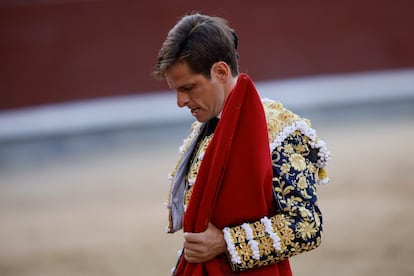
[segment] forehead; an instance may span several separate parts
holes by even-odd
[[[193,73],[189,66],[188,66],[187,62],[178,62],[174,64],[165,72],[165,78],[169,87],[172,89],[175,89],[181,86],[193,83],[197,81],[202,75]]]

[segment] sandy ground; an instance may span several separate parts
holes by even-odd
[[[52,158],[45,158],[42,152],[23,163],[12,166],[3,160],[3,165],[0,171],[0,276],[44,276],[83,275],[90,276],[123,275],[168,275],[176,260],[177,252],[180,248],[181,234],[167,235],[164,231],[167,215],[163,204],[166,198],[168,187],[167,175],[174,164],[181,138],[165,132],[163,138],[151,139],[127,146],[86,153],[56,155]],[[319,249],[291,258],[294,275],[350,275],[365,276],[414,275],[414,228],[414,183],[413,179],[414,165],[414,125],[413,121],[399,122],[389,121],[381,123],[364,122],[358,127],[351,123],[335,126],[323,126],[317,130],[327,143],[333,155],[329,168],[331,184],[319,188],[319,201],[324,214],[325,230],[323,243]]]

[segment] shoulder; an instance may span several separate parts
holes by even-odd
[[[278,135],[279,135],[288,127],[296,124],[296,122],[302,121],[310,126],[310,122],[307,120],[302,118],[296,114],[289,110],[284,107],[282,103],[265,98],[266,99],[262,99],[262,102],[267,124],[269,135],[269,142],[273,142]]]
[[[262,99],[263,106],[266,118],[268,128],[270,149],[272,152],[282,145],[286,146],[288,144],[294,144],[296,149],[302,147],[300,146],[308,147],[316,152],[316,158],[312,160],[319,169],[324,168],[327,164],[331,157],[331,155],[327,148],[325,142],[318,137],[316,130],[312,128],[310,120],[303,118],[287,109],[279,102],[268,99]],[[327,178],[325,182],[329,181]]]
[[[203,124],[197,121],[196,121],[191,124],[190,132],[188,136],[183,140],[183,144],[180,146],[179,151],[180,154],[184,154],[188,149],[194,138],[196,138],[200,131]]]

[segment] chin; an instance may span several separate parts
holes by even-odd
[[[196,117],[196,119],[198,122],[203,123],[208,121],[212,118],[204,117]]]

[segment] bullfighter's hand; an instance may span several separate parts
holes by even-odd
[[[211,222],[208,226],[204,232],[198,233],[190,233],[188,232],[184,233],[184,256],[186,260],[190,263],[201,263],[206,262],[225,252],[226,252],[226,243],[224,239],[224,235],[222,231],[214,226]]]

